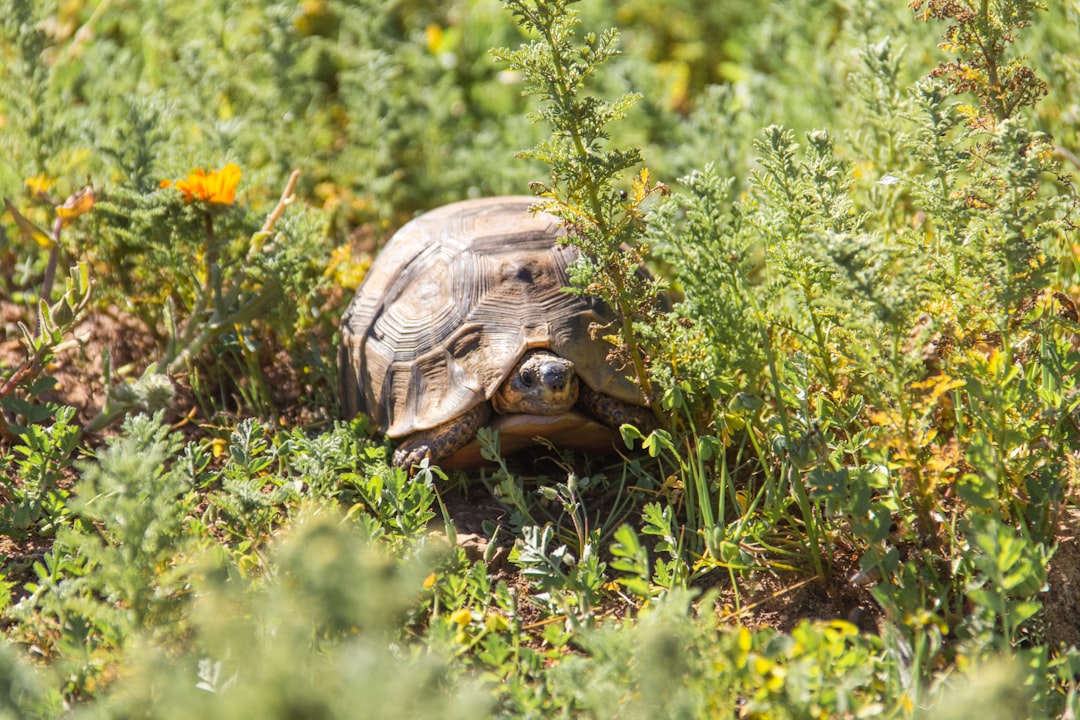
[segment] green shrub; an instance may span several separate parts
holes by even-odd
[[[437,7],[414,0],[156,4],[139,1],[0,3],[0,192],[8,201],[0,226],[0,554],[0,601],[6,641],[0,652],[0,713],[14,717],[249,716],[717,717],[1060,717],[1077,713],[1077,652],[1058,644],[1049,606],[1068,594],[1053,556],[1070,557],[1062,529],[1076,512],[1078,262],[1076,254],[1075,8],[1013,0],[988,2],[791,0],[784,3],[577,4],[563,0],[457,0]],[[390,466],[363,418],[337,423],[331,362],[339,314],[380,242],[414,212],[463,197],[525,191],[529,182],[584,252],[574,286],[617,304],[628,321],[615,334],[657,413],[656,427],[623,430],[643,451],[620,461],[562,456],[533,468],[500,458],[478,478],[506,510],[488,513],[485,491],[431,467],[412,478]],[[49,376],[78,365],[84,327],[104,311],[137,317],[148,348],[121,366],[103,356],[104,408],[67,408]],[[490,543],[457,529],[479,505]],[[858,604],[876,632],[834,618]],[[59,264],[76,266],[65,293],[51,288]],[[645,258],[657,283],[635,272]]]

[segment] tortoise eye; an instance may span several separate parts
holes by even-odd
[[[521,381],[528,387],[531,387],[535,382],[536,378],[534,373],[532,370],[524,369],[520,374]]]

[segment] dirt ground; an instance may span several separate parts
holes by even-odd
[[[1047,642],[1052,646],[1080,647],[1080,510],[1071,508],[1062,515],[1058,538],[1058,547],[1051,560],[1048,573],[1047,589],[1039,598],[1043,605],[1043,618],[1046,624],[1045,633]]]
[[[105,398],[103,358],[108,351],[114,375],[142,370],[154,353],[155,342],[135,318],[113,309],[92,313],[74,329],[74,335],[79,343],[61,352],[46,373],[57,381],[55,388],[44,395],[45,400],[75,407],[82,422],[88,421],[101,407]],[[21,365],[26,357],[20,343],[21,333],[18,328],[19,322],[32,329],[34,320],[25,308],[9,301],[0,299],[0,370],[5,376]]]

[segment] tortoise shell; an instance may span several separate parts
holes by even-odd
[[[556,217],[529,211],[536,198],[524,196],[481,199],[451,204],[419,216],[401,228],[378,255],[343,318],[340,358],[344,410],[348,417],[365,412],[389,438],[399,438],[446,423],[479,404],[488,401],[528,348],[546,348],[574,363],[580,379],[595,391],[633,404],[645,404],[638,386],[609,364],[610,344],[593,336],[591,328],[611,325],[616,315],[598,299],[568,292],[568,266],[578,258],[577,249],[558,241],[565,233]]]

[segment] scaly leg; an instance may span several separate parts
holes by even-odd
[[[617,430],[623,424],[632,424],[644,433],[648,433],[656,427],[656,420],[651,411],[647,408],[616,399],[593,390],[581,382],[577,407],[607,426]]]
[[[470,442],[475,436],[478,430],[488,422],[491,414],[490,404],[485,402],[460,416],[448,422],[431,429],[417,432],[403,439],[393,457],[393,465],[409,470],[426,458],[433,466],[452,455]]]

